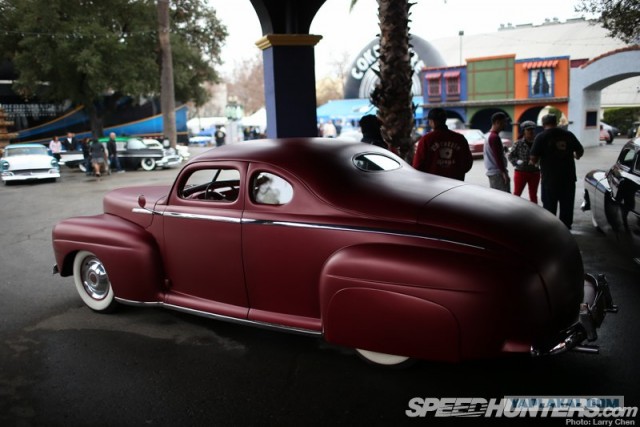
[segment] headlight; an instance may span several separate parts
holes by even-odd
[[[0,164],[0,170],[5,171],[9,170],[10,164],[9,166],[9,162],[5,161],[1,161]]]
[[[51,161],[51,167],[56,168],[58,168],[58,163],[56,159],[54,158],[52,158]]]

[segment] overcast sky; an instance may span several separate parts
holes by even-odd
[[[493,33],[503,24],[541,24],[547,19],[557,18],[561,21],[581,16],[573,11],[577,0],[538,0],[529,2],[509,0],[417,0],[411,10],[411,32],[427,41],[447,37],[458,36],[459,31],[469,34]],[[316,62],[316,77],[320,78],[332,72],[335,68],[333,64],[346,54],[353,59],[367,43],[374,39],[378,33],[377,0],[360,0],[351,13],[349,11],[350,0],[327,0],[316,16],[311,26],[311,33],[324,36],[315,48]],[[258,18],[249,0],[209,0],[209,4],[215,8],[219,17],[228,29],[229,34],[223,54],[225,72],[232,69],[235,62],[254,56],[260,52],[255,43],[262,35]]]

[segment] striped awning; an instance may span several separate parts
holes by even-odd
[[[526,70],[532,69],[555,68],[557,65],[559,61],[557,60],[543,60],[541,61],[535,61],[527,62],[523,64],[523,68]]]
[[[436,80],[441,78],[441,73],[427,73],[425,77],[428,80]]]
[[[454,71],[448,71],[443,74],[443,76],[445,79],[450,78],[456,78],[460,76],[460,71],[458,70]]]

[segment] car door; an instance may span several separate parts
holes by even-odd
[[[607,177],[611,190],[613,198],[619,203],[622,201],[621,196],[623,195],[618,193],[622,184],[628,179],[633,167],[636,156],[636,151],[632,145],[628,145],[622,149],[617,161],[612,167],[607,175]]]
[[[241,183],[244,175],[245,165],[239,162],[197,163],[185,167],[177,179],[163,214],[164,254],[169,284],[165,303],[228,316],[245,318],[248,304],[244,281],[241,243],[241,221],[243,206],[243,193]]]

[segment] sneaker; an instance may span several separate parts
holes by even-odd
[[[124,170],[118,170],[117,173],[123,173],[126,171]]]

